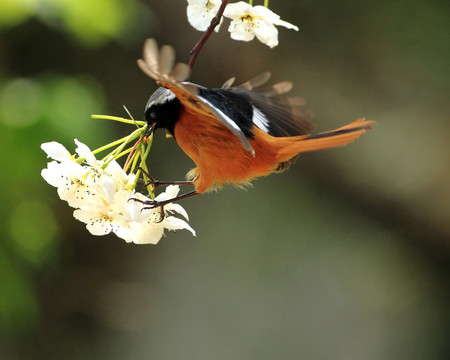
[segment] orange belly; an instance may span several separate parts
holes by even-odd
[[[215,186],[219,187],[227,183],[233,183],[237,185],[242,185],[257,177],[267,175],[273,172],[278,166],[276,149],[268,142],[263,139],[269,136],[258,129],[254,129],[258,132],[254,138],[259,140],[249,139],[255,151],[255,156],[245,149],[239,139],[227,128],[215,119],[208,119],[211,121],[199,121],[187,110],[183,109],[175,128],[175,139],[184,152],[193,160],[197,167],[187,175],[194,179],[196,191],[200,193],[208,190]]]

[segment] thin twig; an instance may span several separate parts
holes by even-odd
[[[192,70],[192,68],[198,56],[200,51],[207,40],[214,30],[217,25],[219,25],[221,19],[226,6],[228,4],[228,0],[222,0],[222,3],[216,15],[213,17],[209,26],[202,36],[199,41],[194,47],[191,51],[191,57],[189,62],[189,66]]]
[[[137,140],[137,141],[133,146],[130,152],[124,165],[124,170],[126,171],[130,165],[130,162],[133,154],[137,147],[140,143],[141,142],[141,138]]]

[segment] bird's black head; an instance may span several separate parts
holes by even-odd
[[[145,108],[145,119],[150,126],[155,123],[154,130],[161,128],[167,129],[174,136],[174,128],[179,116],[180,102],[175,96],[173,92],[166,88],[160,87],[150,97]]]

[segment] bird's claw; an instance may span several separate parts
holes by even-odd
[[[160,181],[154,179],[149,176],[148,177],[148,181],[144,186],[146,187],[150,185],[152,186],[152,192],[153,192],[161,186],[165,184],[164,183]]]
[[[144,205],[140,211],[151,210],[153,210],[159,207],[160,209],[160,217],[158,221],[154,221],[157,223],[162,222],[165,218],[165,212],[164,207],[165,203],[154,200],[143,200],[136,198],[131,198],[127,201],[135,201],[140,203]]]
[[[141,210],[141,212],[145,210],[153,210],[159,207],[160,209],[159,219],[154,221],[156,222],[154,223],[158,223],[162,222],[165,218],[166,214],[164,208],[164,204],[160,202],[152,200],[150,200],[143,203],[146,205],[151,205],[149,206],[144,206]]]
[[[155,209],[155,208],[164,206],[165,204],[164,202],[160,202],[155,200],[143,200],[136,198],[131,198],[127,200],[130,201],[135,201],[145,205],[141,210],[141,211],[146,210]]]
[[[141,202],[145,205],[141,210],[141,211],[148,210],[152,210],[157,208],[160,207],[162,208],[164,205],[163,203],[153,200],[147,200],[149,201],[145,201]]]

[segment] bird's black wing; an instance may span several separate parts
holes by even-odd
[[[213,109],[220,112],[235,123],[246,137],[253,138],[252,126],[256,126],[270,135],[277,137],[295,136],[300,135],[310,134],[312,130],[312,125],[306,120],[312,116],[303,108],[304,102],[303,98],[295,97],[288,98],[281,96],[292,88],[292,83],[287,81],[276,84],[270,87],[258,88],[270,78],[270,73],[264,73],[245,83],[236,87],[232,87],[234,78],[227,81],[221,88],[211,89],[195,85],[198,90],[197,97],[207,104]]]
[[[236,87],[231,87],[233,79],[231,79],[225,83],[223,88],[230,92],[240,95],[249,101],[253,108],[253,123],[267,133],[273,136],[280,137],[310,134],[314,127],[307,121],[312,115],[302,107],[306,103],[301,97],[286,97],[280,96],[292,89],[292,83],[287,81],[278,83],[270,87],[258,87],[267,81],[270,77],[270,73],[264,73],[247,82]]]

